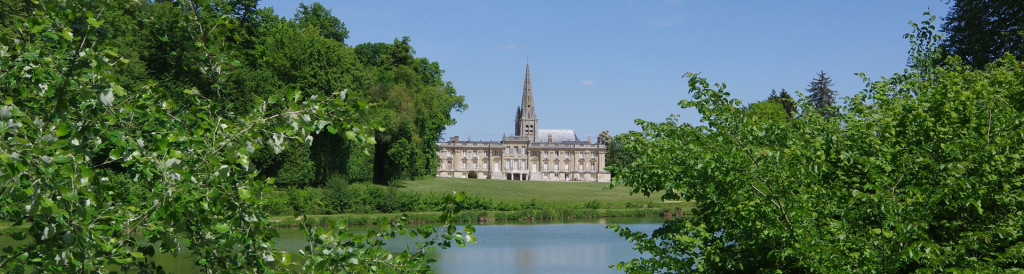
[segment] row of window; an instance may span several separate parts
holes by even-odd
[[[559,170],[559,164],[556,160],[555,162],[552,166],[554,171],[555,170]],[[545,170],[549,170],[549,167],[548,162],[545,161],[543,164],[543,169]],[[596,170],[596,163],[591,162],[590,165],[590,169],[588,170]],[[584,170],[584,163],[579,163],[578,168],[578,170]],[[564,170],[569,170],[569,163],[565,161],[564,166]]]
[[[527,163],[526,159],[505,159],[505,170],[519,170],[526,169]],[[559,170],[559,164],[556,160],[552,166],[546,160],[543,164],[543,170]],[[472,169],[479,169],[481,166],[476,161],[472,161]],[[593,171],[597,169],[596,164],[597,163],[591,162],[589,166],[589,170]],[[467,169],[469,163],[462,161],[461,166],[463,170]],[[484,161],[481,167],[485,170],[489,168],[488,162]],[[562,165],[565,170],[569,170],[569,162],[566,162]],[[578,170],[584,170],[584,163],[578,163]],[[452,169],[452,162],[448,160],[447,165],[447,169]],[[536,172],[537,170],[537,163],[533,163],[532,170]],[[550,166],[554,169],[549,169]]]
[[[572,177],[570,180],[570,174],[553,174],[551,179],[568,181],[573,180],[581,179],[584,180],[595,180],[598,178],[593,174],[582,174],[582,177],[576,178],[578,177]],[[544,180],[548,180],[549,179],[547,174],[545,174],[541,176]]]
[[[484,157],[490,157],[492,153],[489,150],[461,150],[461,157],[480,157],[481,155]],[[444,150],[438,153],[440,157],[452,157],[452,150]],[[493,153],[496,156],[501,156],[500,152],[496,150]]]
[[[597,180],[597,176],[594,174],[580,174],[581,177],[576,177],[569,174],[551,174],[549,179],[548,174],[543,174],[541,179],[548,180],[557,180],[561,181],[582,180],[588,181]],[[438,176],[443,177],[455,177],[454,174],[447,173],[443,173]],[[467,178],[467,173],[463,173],[460,178]]]
[[[461,150],[461,157],[480,157],[481,154],[484,157],[491,157],[491,151],[487,150],[479,151],[481,150]],[[506,148],[506,153],[522,154],[526,152],[526,146],[510,146]],[[559,151],[544,151],[542,154],[546,157],[551,157],[568,156],[569,152]],[[579,158],[594,158],[596,154],[590,153],[586,153],[580,150],[579,154]],[[439,153],[441,157],[452,157],[452,150],[445,150]],[[492,153],[496,156],[502,156],[497,150]],[[537,152],[535,151],[529,154],[534,157],[538,156]]]

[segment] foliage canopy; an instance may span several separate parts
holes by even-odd
[[[155,253],[192,254],[198,267],[207,272],[258,272],[301,269],[312,272],[425,271],[429,266],[426,251],[474,241],[471,226],[460,232],[449,222],[463,194],[447,195],[443,229],[405,229],[399,222],[364,235],[350,233],[343,224],[306,228],[309,245],[297,254],[273,249],[274,231],[266,216],[264,196],[273,190],[273,178],[262,177],[251,156],[263,148],[278,153],[311,146],[316,134],[339,134],[355,144],[373,144],[371,124],[354,119],[371,106],[337,82],[303,82],[311,86],[295,86],[286,77],[252,65],[252,51],[274,43],[261,39],[258,34],[278,33],[297,34],[277,28],[283,22],[249,1],[195,1],[176,2],[122,1],[34,1],[3,12],[5,32],[0,36],[0,169],[0,221],[29,226],[25,231],[3,236],[24,241],[0,250],[0,272],[81,272],[124,271],[157,272],[162,269],[151,261]],[[427,238],[417,249],[396,253],[381,248],[381,240],[403,234]],[[344,47],[326,45],[325,53],[344,52]],[[274,76],[266,79],[235,77]]]
[[[617,264],[619,268],[632,272],[740,271],[871,272],[1021,270],[1024,265],[1024,102],[1024,63],[1009,54],[977,71],[952,56],[941,65],[867,82],[867,89],[848,99],[832,118],[823,117],[806,97],[799,100],[801,113],[792,119],[775,119],[743,107],[719,84],[711,85],[697,74],[687,74],[692,100],[681,100],[680,107],[698,109],[703,126],[681,124],[673,117],[665,122],[637,121],[643,131],[627,133],[623,148],[636,154],[635,161],[615,166],[614,184],[645,194],[665,190],[664,199],[691,199],[696,205],[691,218],[671,220],[650,235],[615,226],[615,230],[651,256]],[[929,58],[935,54],[922,54],[911,58]],[[933,52],[935,48],[922,48],[919,53]]]
[[[984,68],[985,64],[998,60],[1005,52],[1018,56],[1024,55],[1024,2],[1013,0],[955,0],[946,17],[941,29],[948,37],[942,44],[945,53],[960,56],[966,64],[976,68]]]

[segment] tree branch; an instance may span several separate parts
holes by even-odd
[[[783,220],[786,224],[791,233],[795,234],[795,229],[791,222],[788,218],[788,214],[787,212],[780,202],[775,199],[770,198],[755,185],[752,183],[748,184],[763,197],[768,199],[776,208],[780,210]],[[733,134],[731,132],[727,132],[728,135],[733,138],[736,143],[742,148],[744,152],[755,166],[755,169],[760,169],[759,164],[750,152],[748,147]],[[759,176],[769,190],[770,191],[775,192],[767,182],[767,179],[762,176]]]

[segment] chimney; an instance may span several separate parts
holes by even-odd
[[[587,143],[588,144],[592,144],[591,139],[592,141],[591,137],[593,136],[588,136]]]
[[[471,135],[467,135],[467,142],[470,142],[471,140]]]
[[[551,143],[553,139],[552,138],[552,134],[548,134],[548,143]]]
[[[455,137],[450,137],[449,143],[450,142],[459,142],[459,136],[453,136]]]

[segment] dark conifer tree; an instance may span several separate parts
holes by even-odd
[[[942,26],[942,31],[948,36],[942,44],[946,54],[961,56],[965,62],[973,67],[978,68],[1001,57],[1005,53],[1010,53],[1016,56],[1024,55],[1024,1],[1018,0],[954,0]]]
[[[831,117],[835,115],[834,110],[830,108],[835,104],[835,95],[838,93],[829,87],[833,85],[830,78],[826,76],[826,72],[822,71],[817,74],[817,76],[809,85],[807,90],[809,94],[809,99],[814,103],[814,107],[825,117]]]
[[[797,109],[794,101],[790,94],[783,88],[781,92],[778,93],[773,89],[769,97],[769,101],[777,102],[781,105],[786,112],[788,117],[792,118]]]

